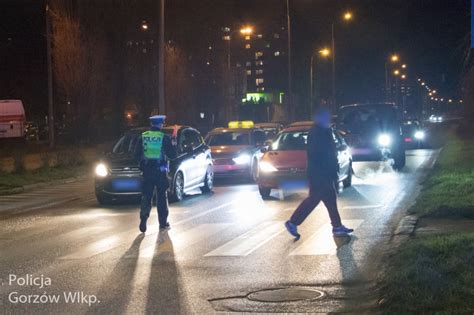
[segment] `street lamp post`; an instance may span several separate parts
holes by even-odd
[[[391,85],[390,74],[389,63],[396,63],[399,61],[400,57],[396,54],[391,54],[385,62],[385,94],[386,102],[389,102],[392,97],[392,92],[391,94],[392,89]]]
[[[48,89],[48,133],[49,147],[53,148],[55,144],[54,121],[54,116],[53,93],[53,82],[52,63],[51,40],[50,9],[48,3],[46,3],[46,10],[45,14],[46,26],[47,53],[47,67]]]
[[[314,66],[313,67],[314,61],[314,57],[315,53],[314,51],[311,55],[310,64],[310,101],[309,108],[310,116],[312,117],[313,104],[314,100],[313,93],[314,95],[314,83],[313,85],[314,80],[314,76],[313,72]],[[330,51],[328,48],[324,48],[319,51],[319,53],[322,57],[326,58],[330,55]]]
[[[164,60],[165,30],[164,31],[165,25],[165,0],[160,0],[160,16],[159,39],[159,48],[158,83],[159,102],[158,106],[158,110],[160,114],[166,114],[165,97],[165,85],[164,70],[165,64]]]
[[[293,120],[294,116],[293,100],[292,83],[292,76],[291,55],[291,29],[290,8],[290,0],[286,0],[287,16],[287,29],[288,61],[288,98],[287,96],[288,103],[287,107],[288,105],[291,120]]]
[[[232,104],[233,102],[231,94],[233,95],[235,100],[235,92],[231,93],[231,85],[233,81],[232,73],[231,56],[231,43],[233,34],[237,32],[237,30],[233,30],[227,26],[224,30],[224,40],[227,41],[227,70],[229,86],[228,86],[226,95],[228,104],[227,107],[228,110],[226,111],[228,118],[227,120],[231,120],[234,115],[235,109]],[[238,31],[241,35],[246,36],[251,36],[254,32],[254,28],[248,25],[240,28]]]
[[[332,102],[335,110],[336,108],[337,110],[336,84],[336,65],[335,44],[335,22],[331,23],[331,39],[332,61]],[[345,11],[342,17],[342,19],[346,22],[350,22],[353,18],[353,13],[349,11]]]

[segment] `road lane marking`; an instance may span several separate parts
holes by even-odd
[[[169,244],[163,243],[163,246],[159,245],[156,248],[156,240],[153,240],[153,243],[140,250],[138,254],[126,256],[126,258],[133,258],[138,255],[140,258],[145,257],[152,257],[166,251],[172,251],[175,253],[190,246],[198,243],[216,234],[231,225],[230,223],[219,223],[217,224],[201,224],[189,230],[182,232],[174,230],[170,230],[168,233],[169,239]]]
[[[258,225],[251,230],[228,242],[205,255],[206,257],[217,256],[246,256],[262,246],[279,234],[284,231],[283,221],[267,221]]]
[[[314,256],[325,255],[331,255],[336,254],[337,250],[337,246],[333,238],[332,231],[332,227],[330,223],[327,223],[317,230],[310,238],[305,241],[294,250],[290,254],[290,256],[299,255],[310,255]],[[364,220],[344,220],[344,224],[356,230],[360,226]]]
[[[73,253],[61,257],[58,259],[85,259],[108,251],[126,243],[128,239],[132,238],[137,235],[138,229],[137,227],[133,227],[135,228],[113,235],[109,236],[87,245],[83,248]],[[236,201],[232,201],[210,209],[196,214],[185,219],[175,222],[176,223],[171,222],[172,226],[178,226],[188,222],[199,217],[201,217],[218,210],[228,206],[234,203]],[[148,225],[146,235],[146,237],[157,233],[158,231],[157,225]]]

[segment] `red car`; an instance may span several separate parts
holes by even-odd
[[[295,188],[300,188],[307,185],[307,153],[306,149],[307,145],[308,134],[311,128],[310,124],[299,125],[291,126],[283,130],[276,138],[263,156],[259,164],[259,172],[257,181],[260,193],[263,199],[268,199],[272,189],[281,189],[285,190]],[[343,183],[344,187],[349,187],[352,183],[352,158],[350,149],[341,135],[338,131],[333,130],[333,134],[338,152],[338,159],[340,168],[339,177],[339,181]]]

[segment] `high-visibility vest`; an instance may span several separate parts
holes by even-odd
[[[143,152],[146,159],[154,160],[158,160],[162,159],[162,153],[163,139],[165,134],[160,131],[149,130],[142,133]]]

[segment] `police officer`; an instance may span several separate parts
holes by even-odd
[[[297,239],[299,239],[300,235],[297,230],[297,226],[301,224],[320,202],[321,200],[327,208],[333,229],[333,235],[338,236],[344,236],[354,231],[353,229],[345,227],[341,221],[337,206],[335,182],[338,183],[338,175],[339,167],[336,148],[331,128],[331,115],[328,110],[320,109],[315,116],[315,123],[309,133],[307,146],[308,176],[310,184],[309,196],[299,205],[289,220],[285,224],[287,231]]]
[[[147,227],[146,223],[152,207],[152,200],[154,191],[156,186],[157,198],[157,207],[160,229],[168,229],[170,226],[167,220],[168,216],[168,209],[167,190],[169,186],[167,175],[169,169],[168,164],[168,160],[176,158],[176,149],[170,136],[161,131],[166,116],[162,115],[156,115],[149,118],[151,125],[151,129],[143,132],[141,136],[140,167],[143,173],[143,179],[142,196],[139,228],[141,232],[145,232]]]

